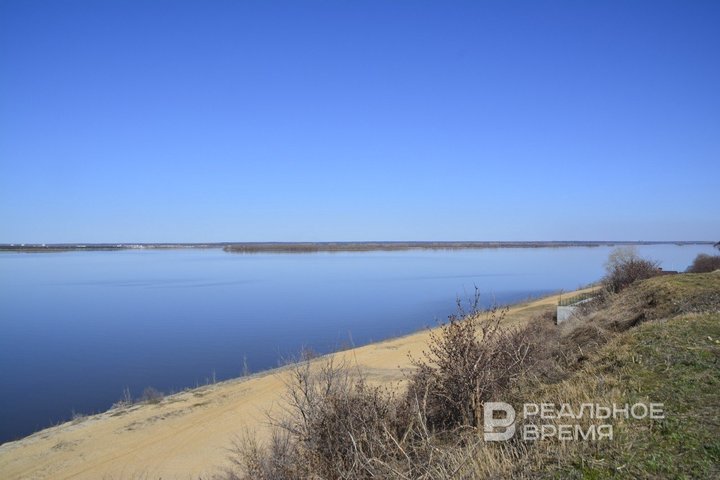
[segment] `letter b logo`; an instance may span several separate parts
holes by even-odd
[[[484,405],[484,437],[485,441],[507,441],[515,434],[515,425],[514,423],[516,414],[514,408],[510,405],[504,402],[486,402]],[[505,418],[494,418],[494,412],[505,412]],[[502,432],[495,432],[496,427],[506,429]]]

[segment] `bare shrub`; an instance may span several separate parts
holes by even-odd
[[[710,255],[701,253],[697,255],[692,264],[688,267],[687,272],[692,273],[708,273],[720,269],[720,255]]]
[[[606,274],[603,279],[603,283],[610,292],[617,293],[637,280],[641,280],[653,277],[658,275],[662,272],[657,261],[640,257],[633,246],[615,248],[610,255],[606,264]]]
[[[160,403],[164,399],[164,394],[158,390],[152,387],[146,387],[143,392],[140,398],[140,401],[145,403],[154,404]]]
[[[122,393],[122,397],[118,401],[113,404],[112,408],[121,408],[119,409],[126,408],[132,406],[134,402],[130,391],[129,387],[125,387]]]
[[[363,456],[381,459],[386,456],[379,438],[385,436],[385,429],[393,429],[395,408],[392,396],[380,388],[368,386],[362,376],[354,377],[345,363],[338,363],[331,357],[320,366],[316,373],[311,372],[310,364],[306,363],[293,371],[293,382],[289,385],[287,397],[290,413],[279,425],[294,437],[300,440],[305,463],[314,466],[314,471],[322,477],[335,478],[351,474],[356,475],[361,467],[358,457]]]
[[[438,332],[431,331],[428,348],[420,359],[411,359],[417,371],[412,375],[407,395],[410,402],[419,402],[432,430],[448,430],[460,427],[477,427],[481,421],[483,403],[505,390],[529,368],[534,345],[529,335],[529,327],[519,328],[509,328],[501,325],[508,309],[494,308],[487,312],[481,312],[479,308],[479,295],[477,289],[469,311],[465,311],[458,301],[459,314],[450,316],[449,322],[441,326]]]
[[[293,440],[287,431],[277,428],[272,430],[271,438],[268,444],[260,444],[253,435],[246,434],[244,438],[235,442],[231,450],[232,454],[230,459],[237,470],[230,469],[225,476],[216,479],[231,480],[253,479],[262,480],[290,480],[305,477],[308,472],[299,461],[300,455]]]
[[[369,478],[379,465],[391,464],[396,453],[391,438],[399,438],[396,411],[397,402],[392,394],[382,388],[369,386],[361,375],[349,368],[347,364],[332,357],[313,362],[307,358],[291,368],[290,380],[286,383],[285,410],[279,419],[271,418],[274,432],[269,444],[260,446],[254,438],[247,438],[236,445],[233,461],[244,476],[234,475],[227,478],[268,479],[301,478]]]

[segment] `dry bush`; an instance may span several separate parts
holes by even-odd
[[[290,480],[300,478],[309,478],[307,467],[299,462],[300,456],[295,443],[287,431],[279,429],[272,429],[271,438],[268,444],[260,444],[254,436],[248,433],[241,439],[235,442],[232,449],[230,459],[235,468],[227,470],[223,476],[218,476],[215,480],[242,480],[246,479],[269,480]]]
[[[708,273],[720,269],[720,255],[710,255],[701,253],[697,255],[692,264],[688,267],[687,272],[690,273]]]
[[[428,348],[420,359],[411,359],[416,369],[411,378],[407,396],[410,403],[419,403],[430,427],[435,431],[451,430],[460,427],[478,427],[482,419],[482,407],[484,402],[493,398],[510,387],[513,382],[525,374],[530,368],[537,345],[532,339],[530,326],[519,328],[509,328],[501,324],[508,310],[494,308],[486,313],[479,310],[479,295],[476,291],[470,310],[466,312],[458,301],[459,314],[451,316],[448,323],[442,325],[437,332],[431,330]]]
[[[293,380],[288,386],[287,395],[289,414],[277,424],[299,442],[299,447],[306,463],[312,466],[315,473],[326,478],[344,477],[348,475],[357,476],[363,468],[359,458],[366,457],[383,459],[386,455],[379,438],[393,433],[395,420],[395,403],[391,394],[381,388],[368,386],[362,376],[354,376],[346,364],[338,363],[332,357],[322,363],[317,372],[312,372],[310,364],[306,363],[293,371]]]
[[[160,391],[152,387],[146,387],[143,392],[140,398],[140,401],[145,403],[154,404],[160,403],[164,399],[164,394]]]
[[[611,292],[615,293],[619,292],[637,280],[642,280],[661,274],[661,270],[657,261],[640,257],[634,247],[618,247],[610,255],[606,264],[606,275],[603,279],[604,286]]]
[[[401,437],[396,414],[397,403],[393,395],[382,388],[369,386],[361,375],[333,357],[313,362],[307,359],[292,367],[290,380],[286,384],[286,406],[282,418],[270,420],[275,430],[269,445],[260,445],[254,438],[246,438],[235,445],[233,461],[243,474],[234,473],[226,478],[269,479],[302,478],[370,478],[375,471],[393,463],[397,454],[396,444]]]

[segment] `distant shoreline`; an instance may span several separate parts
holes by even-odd
[[[388,241],[369,241],[367,242],[227,242],[205,243],[68,243],[46,244],[0,244],[0,252],[42,253],[48,252],[87,251],[111,251],[141,249],[220,249],[232,253],[295,253],[392,251],[415,250],[449,250],[503,248],[549,248],[617,246],[623,245],[634,246],[661,245],[714,245],[714,241]]]

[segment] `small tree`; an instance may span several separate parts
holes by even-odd
[[[606,268],[606,274],[603,280],[603,284],[612,292],[617,293],[637,280],[642,280],[656,276],[661,273],[660,265],[658,261],[640,257],[635,247],[631,246],[619,247],[612,251],[605,266]]]
[[[720,269],[720,255],[711,256],[707,254],[702,253],[697,255],[692,264],[688,267],[687,272],[692,273],[702,273],[711,272]]]

